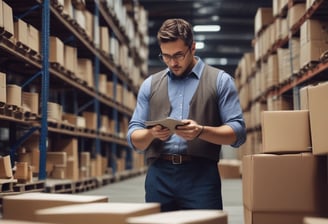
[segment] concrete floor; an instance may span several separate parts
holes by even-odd
[[[105,195],[109,197],[109,201],[114,202],[144,202],[144,185],[145,175],[142,175],[134,177],[128,179],[112,183],[99,188],[81,193],[87,195]],[[243,217],[242,194],[242,184],[241,179],[222,179],[222,185],[223,203],[224,209],[228,214],[228,224],[243,224]]]

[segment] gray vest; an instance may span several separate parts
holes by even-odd
[[[219,69],[206,65],[205,66],[199,84],[190,102],[190,106],[188,118],[193,120],[202,125],[215,126],[219,126],[222,124],[217,103],[218,101],[217,86],[216,86]],[[165,70],[152,75],[149,116],[149,120],[159,120],[168,117],[171,111],[171,107],[168,95],[168,76]],[[220,156],[221,145],[214,144],[198,139],[193,139],[195,140],[188,141],[187,154],[200,157],[204,157],[209,159],[218,161]],[[162,150],[163,143],[160,139],[155,139],[147,150],[146,153],[146,158],[157,158]]]

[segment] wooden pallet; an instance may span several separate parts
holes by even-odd
[[[19,193],[28,192],[43,192],[45,189],[45,181],[34,181],[32,182],[22,183],[18,183],[14,185],[14,192],[21,192]]]
[[[13,192],[14,190],[14,184],[18,182],[17,181],[16,179],[0,179],[0,193],[2,193]]]
[[[5,114],[6,116],[14,118],[20,120],[24,120],[23,111],[23,109],[15,105],[10,105],[6,104],[5,107]]]
[[[75,192],[74,183],[70,180],[65,180],[49,179],[46,184],[45,191],[45,192],[52,193],[73,193]]]

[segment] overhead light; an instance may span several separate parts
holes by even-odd
[[[220,31],[221,27],[218,25],[197,25],[193,27],[193,30],[196,32],[216,32]]]
[[[228,63],[228,59],[226,58],[204,58],[204,60],[207,64],[218,65],[227,65]]]
[[[203,49],[205,45],[204,42],[196,42],[196,49]]]

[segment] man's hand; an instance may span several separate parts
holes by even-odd
[[[157,138],[163,141],[166,141],[171,135],[172,134],[169,129],[160,125],[156,125],[150,128],[149,129],[151,133],[154,138]]]
[[[182,121],[187,124],[181,126],[177,126],[176,129],[176,134],[186,140],[192,140],[198,137],[201,133],[203,129],[203,126],[199,125],[196,121],[192,120],[184,120]]]

